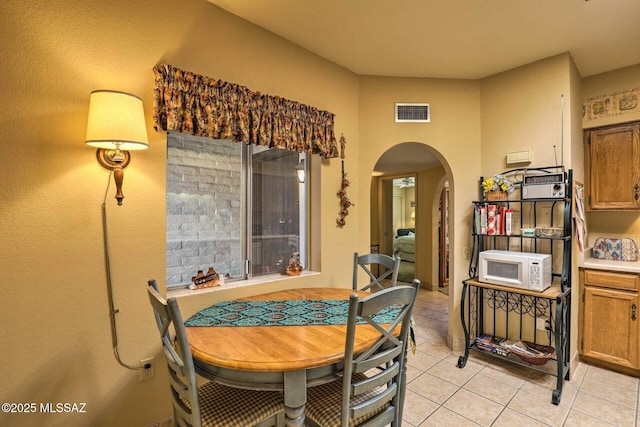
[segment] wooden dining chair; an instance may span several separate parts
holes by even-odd
[[[361,299],[355,293],[350,296],[345,349],[345,356],[343,376],[341,380],[309,388],[307,392],[306,415],[306,423],[312,427],[379,427],[390,425],[396,427],[401,425],[406,385],[406,358],[408,337],[411,321],[411,315],[420,281],[415,279],[410,286],[398,286],[380,291]],[[356,354],[354,346],[358,339],[358,322],[361,318],[379,332],[379,338],[365,350]],[[394,334],[400,324],[400,331],[398,335]]]
[[[168,367],[175,425],[193,427],[207,426],[216,427],[261,427],[284,426],[284,400],[281,392],[247,390],[225,386],[210,381],[198,387],[196,381],[196,375],[181,313],[175,298],[163,299],[158,292],[158,288],[155,280],[149,280],[148,293],[160,335]]]
[[[399,257],[392,257],[385,254],[371,254],[359,255],[356,251],[354,254],[353,277],[353,290],[381,290],[385,288],[381,281],[388,278],[390,279],[390,287],[396,286],[401,260]],[[358,288],[358,276],[360,269],[364,270],[368,275],[370,282],[366,285]],[[380,274],[381,269],[384,270],[382,274]],[[373,273],[375,267],[376,274]]]

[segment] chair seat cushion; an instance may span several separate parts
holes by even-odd
[[[245,427],[253,426],[275,415],[284,410],[284,402],[282,393],[275,391],[260,391],[239,389],[225,386],[213,382],[209,382],[198,388],[198,393],[201,411],[202,425],[216,427]]]
[[[337,380],[322,385],[308,388],[307,393],[307,402],[305,408],[306,417],[318,425],[324,427],[339,427],[341,414],[342,392],[343,381]],[[356,419],[349,419],[349,426],[357,426],[378,414],[386,409],[389,405],[385,405]],[[370,398],[381,391],[377,389],[368,393],[364,393],[351,399],[351,405],[356,405]],[[356,374],[352,376],[352,382],[357,382],[367,378],[364,374]]]

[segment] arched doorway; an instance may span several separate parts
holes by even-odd
[[[412,142],[395,145],[382,154],[376,163],[372,174],[371,197],[371,243],[387,253],[393,254],[394,244],[385,242],[399,240],[398,226],[393,227],[392,196],[393,181],[404,182],[407,177],[413,178],[415,185],[413,192],[406,190],[408,204],[410,223],[415,230],[414,272],[416,277],[422,282],[417,302],[420,306],[416,316],[416,333],[418,348],[428,352],[454,348],[454,342],[450,330],[456,326],[448,320],[453,317],[454,300],[456,293],[455,280],[449,280],[448,292],[439,292],[441,277],[448,276],[454,261],[454,229],[443,231],[442,225],[455,224],[453,204],[442,203],[444,190],[450,194],[453,202],[454,185],[450,166],[438,151],[425,144]],[[408,259],[405,254],[400,254],[401,260]],[[443,238],[449,242],[443,245]],[[447,212],[442,212],[443,205]],[[407,211],[403,214],[407,219]]]
[[[447,173],[449,169],[441,155],[434,149],[423,143],[405,142],[393,146],[380,156],[374,168],[371,191],[371,244],[382,253],[390,255],[398,254],[403,261],[401,265],[401,278],[411,280],[411,275],[406,272],[413,270],[414,276],[422,281],[422,289],[438,290],[441,276],[448,276],[442,269],[448,270],[447,264],[439,262],[443,259],[450,261],[447,253],[439,253],[451,249],[441,243],[441,217],[449,217],[447,212],[442,213],[440,204],[443,189],[451,180]],[[394,205],[401,208],[403,212],[394,214]],[[412,249],[410,236],[414,238]]]

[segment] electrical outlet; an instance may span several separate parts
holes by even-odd
[[[550,326],[550,322],[549,319],[545,318],[536,318],[536,329],[543,331],[549,330]]]
[[[470,258],[470,251],[469,247],[463,247],[463,259],[465,260],[469,260]]]
[[[140,362],[140,380],[145,380],[154,377],[155,373],[155,367],[154,358],[149,358],[147,359],[142,359]]]
[[[542,221],[546,224],[552,225],[551,222],[551,207],[543,207],[542,209],[541,207]]]

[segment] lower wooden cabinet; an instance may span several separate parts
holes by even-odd
[[[603,362],[607,367],[622,367],[624,372],[636,374],[640,366],[639,350],[640,322],[640,298],[639,293],[640,275],[635,274],[585,269],[580,271],[581,297],[581,326],[580,352],[583,358],[591,362]]]

